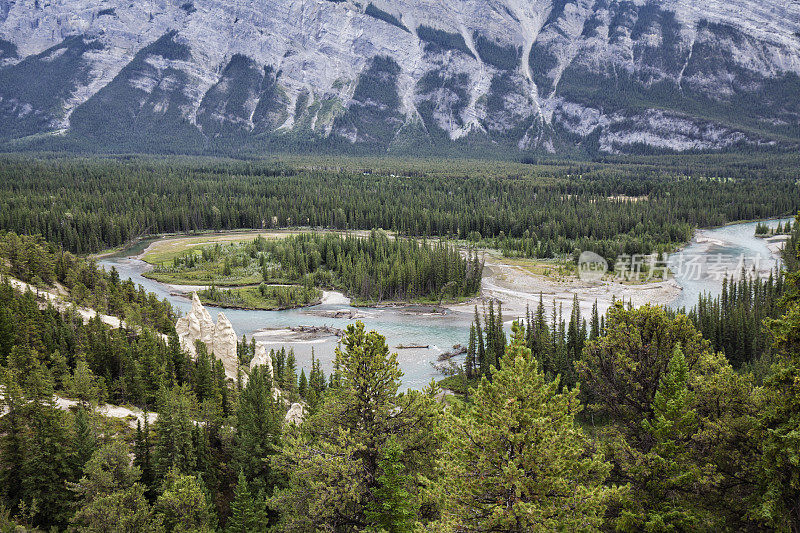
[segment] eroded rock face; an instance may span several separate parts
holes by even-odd
[[[302,404],[298,403],[293,403],[285,416],[284,422],[299,425],[303,422],[305,415],[305,410]]]
[[[179,318],[176,324],[176,332],[178,335],[183,349],[189,351],[193,356],[196,353],[194,343],[199,340],[207,344],[210,349],[215,326],[211,316],[201,303],[197,293],[193,293],[192,300],[192,307],[190,311],[186,316]]]
[[[225,369],[226,375],[236,377],[238,366],[237,341],[238,341],[236,333],[231,323],[224,313],[219,313],[216,325],[214,329],[211,350],[214,355],[217,359],[221,360]]]
[[[258,366],[266,366],[269,375],[274,381],[274,371],[271,356],[267,352],[265,344],[257,344],[254,356],[250,363],[250,369],[251,371]]]
[[[223,312],[219,314],[216,326],[210,315],[201,302],[196,292],[192,294],[192,308],[186,316],[179,318],[176,324],[176,332],[179,338],[182,349],[188,352],[194,357],[196,356],[195,342],[199,340],[205,343],[210,353],[222,361],[226,376],[233,379],[237,377],[238,363],[237,345],[238,340],[235,330]]]

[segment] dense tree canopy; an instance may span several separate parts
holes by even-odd
[[[590,249],[611,260],[621,253],[649,253],[660,247],[687,242],[694,228],[791,213],[800,208],[800,191],[794,174],[777,167],[774,171],[754,170],[743,165],[711,166],[685,159],[686,164],[570,164],[546,166],[466,164],[454,162],[397,163],[394,169],[378,161],[331,166],[324,161],[292,164],[206,160],[156,160],[133,158],[126,160],[29,159],[9,155],[0,160],[0,228],[30,235],[39,234],[73,252],[85,253],[122,245],[139,236],[166,232],[302,226],[368,230],[382,228],[413,236],[434,236],[478,240],[512,253],[544,258]]]
[[[314,355],[309,369],[299,369],[292,350],[272,349],[272,371],[247,365],[256,354],[256,342],[240,339],[240,379],[227,380],[221,363],[199,342],[193,357],[178,343],[170,304],[65,250],[84,251],[120,244],[144,232],[294,225],[394,229],[403,234],[397,240],[377,231],[366,238],[300,235],[280,243],[252,243],[254,251],[272,254],[257,270],[261,280],[277,275],[278,263],[297,280],[314,277],[367,298],[463,295],[477,288],[476,259],[459,257],[447,245],[410,236],[457,236],[530,256],[574,252],[575,247],[634,252],[684,241],[694,225],[774,214],[798,207],[796,178],[777,175],[747,180],[731,175],[689,178],[692,169],[671,170],[598,164],[579,169],[562,166],[511,176],[478,175],[469,169],[419,170],[401,176],[359,168],[297,168],[269,163],[50,160],[42,163],[7,156],[0,164],[0,227],[24,232],[0,234],[0,530],[63,531],[329,531],[333,532],[484,531],[800,531],[800,273],[799,223],[792,224],[784,272],[766,280],[730,279],[719,299],[704,298],[688,314],[647,305],[636,309],[621,304],[584,318],[576,304],[568,316],[544,300],[514,327],[508,344],[500,306],[476,307],[463,372],[451,377],[463,394],[446,394],[434,384],[424,391],[400,392],[401,371],[383,336],[357,323],[346,328],[328,377]],[[54,297],[125,319],[118,329],[53,302]],[[126,419],[104,416],[103,402],[134,408]],[[31,284],[34,291],[12,285],[10,277]]]

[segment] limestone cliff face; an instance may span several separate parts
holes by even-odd
[[[800,3],[791,0],[307,0],[154,0],[146,2],[69,0],[41,1],[0,0],[0,141],[46,132],[63,132],[99,146],[157,151],[164,148],[201,152],[207,146],[268,140],[286,144],[298,139],[357,144],[383,152],[461,146],[503,147],[515,151],[564,151],[577,148],[614,153],[644,146],[677,150],[722,148],[735,144],[793,143],[800,139]]]
[[[220,312],[216,325],[196,294],[193,293],[191,310],[186,316],[179,318],[176,324],[176,332],[178,336],[183,350],[187,351],[194,357],[196,353],[195,341],[201,341],[205,343],[210,353],[222,361],[226,376],[236,380],[238,367],[238,357],[237,350],[238,338],[232,325],[224,314]]]

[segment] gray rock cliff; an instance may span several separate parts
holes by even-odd
[[[341,1],[313,0],[156,0],[145,2],[66,0],[34,1],[0,0],[0,141],[51,132],[53,143],[65,136],[110,149],[158,150],[166,143],[177,150],[201,151],[214,146],[296,146],[302,142],[385,151],[445,151],[454,145],[527,152],[629,152],[645,147],[674,150],[721,149],[735,145],[795,145],[800,134],[800,3],[794,0],[401,0]]]

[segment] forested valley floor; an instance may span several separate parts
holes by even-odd
[[[276,243],[253,243],[252,265],[260,276],[291,273],[292,282],[322,275],[352,291],[377,289],[363,279],[389,280],[381,289],[407,297],[430,279],[429,294],[474,290],[470,258],[448,256],[447,239],[501,250],[507,256],[573,259],[577,251],[592,249],[603,256],[666,251],[686,241],[696,227],[796,213],[800,199],[796,177],[781,169],[719,165],[715,173],[707,160],[669,165],[663,161],[566,164],[542,166],[441,163],[426,171],[414,162],[387,170],[384,162],[247,162],[208,160],[92,160],[3,156],[0,171],[0,531],[455,531],[798,531],[800,515],[800,216],[784,249],[784,270],[767,279],[728,279],[719,298],[702,297],[691,310],[615,305],[606,313],[562,317],[543,303],[505,331],[500,307],[476,308],[465,363],[446,385],[459,394],[444,397],[434,382],[426,390],[399,392],[402,373],[383,336],[356,322],[345,330],[329,376],[315,359],[309,369],[298,368],[292,351],[272,351],[272,369],[248,365],[257,354],[254,342],[240,341],[238,379],[227,379],[221,363],[200,342],[194,357],[182,348],[175,330],[176,310],[115,272],[99,269],[88,253],[124,245],[141,236],[168,232],[297,226],[394,231],[403,239],[386,240],[377,233],[346,244],[341,237],[299,236],[279,251]],[[423,278],[391,276],[403,259],[421,252],[432,258]],[[138,421],[105,417],[96,407],[108,403],[159,414]],[[292,403],[303,405],[303,421],[285,418]],[[353,275],[358,255],[375,268]],[[121,319],[116,327],[78,308]],[[183,270],[187,256],[164,269]],[[338,246],[355,253],[328,252]]]

